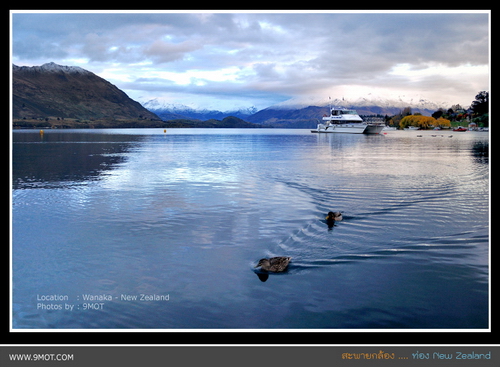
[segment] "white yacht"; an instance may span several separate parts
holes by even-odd
[[[323,116],[323,123],[319,123],[316,129],[312,129],[311,132],[316,133],[335,133],[376,134],[380,133],[385,126],[383,123],[365,123],[355,110],[345,109],[331,108],[330,116]]]

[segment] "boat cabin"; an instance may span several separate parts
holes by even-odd
[[[332,109],[331,112],[331,116],[349,115],[357,115],[357,112],[354,110],[342,110]]]

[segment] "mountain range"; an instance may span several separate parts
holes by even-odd
[[[419,113],[428,116],[440,108],[448,108],[447,103],[437,104],[422,98],[416,100],[392,99],[373,98],[369,96],[351,100],[342,99],[309,101],[310,104],[293,100],[278,104],[259,110],[254,107],[243,109],[227,111],[209,110],[204,109],[199,110],[183,105],[168,103],[157,98],[143,103],[144,107],[153,112],[164,120],[178,119],[182,118],[203,120],[210,119],[222,119],[229,116],[235,116],[249,122],[271,127],[296,128],[311,128],[316,126],[318,120],[324,115],[329,113],[330,106],[355,109],[359,115],[369,116],[373,115],[390,116],[400,113],[405,107],[411,107],[413,113]]]
[[[214,119],[221,120],[227,117],[231,116],[243,119],[245,119],[259,111],[253,105],[252,107],[237,109],[226,111],[203,109],[197,109],[181,104],[175,104],[155,98],[146,102],[142,103],[143,107],[153,112],[165,121],[176,119],[184,119],[205,120]]]

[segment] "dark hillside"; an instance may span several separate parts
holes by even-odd
[[[110,118],[114,119],[159,120],[158,116],[144,108],[141,104],[129,98],[125,93],[109,82],[93,73],[78,67],[71,67],[63,66],[52,63],[31,67],[19,67],[13,64],[13,119],[31,119],[62,118],[83,119],[88,120]]]

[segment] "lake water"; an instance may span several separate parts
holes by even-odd
[[[311,134],[308,130],[262,129],[155,129],[112,129],[108,130],[26,131],[13,131],[12,216],[13,283],[12,328],[17,329],[67,328],[254,329],[484,329],[489,327],[489,191],[488,132],[413,132],[391,131],[384,135]],[[261,257],[292,256],[289,270],[261,281],[253,268]],[[324,220],[328,210],[343,211],[344,219],[329,230]]]

